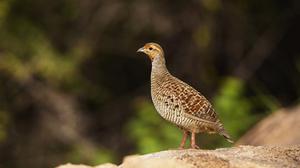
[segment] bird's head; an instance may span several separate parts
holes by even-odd
[[[164,54],[163,50],[159,44],[155,43],[146,43],[143,47],[138,49],[137,52],[141,52],[146,54],[151,60],[151,61],[156,57],[160,56],[163,57],[164,55]]]

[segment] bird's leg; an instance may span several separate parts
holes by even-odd
[[[179,147],[179,149],[184,149],[184,148],[186,141],[186,140],[188,136],[188,131],[183,130],[183,137]]]
[[[196,145],[196,133],[194,132],[192,132],[191,137],[191,148],[194,149],[199,149],[199,146]]]

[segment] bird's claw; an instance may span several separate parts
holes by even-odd
[[[200,149],[200,147],[195,144],[194,144],[190,146],[192,147],[190,148],[195,149]]]
[[[178,150],[183,150],[184,148],[184,146],[180,146],[179,148],[178,146]]]

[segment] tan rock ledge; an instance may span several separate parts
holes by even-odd
[[[97,166],[93,168],[116,168],[116,167],[123,168],[300,168],[300,145],[296,146],[283,147],[275,146],[260,146],[256,147],[252,146],[243,146],[228,148],[222,148],[214,150],[196,150],[192,149],[182,150],[172,150],[164,151],[143,155],[126,156],[121,165],[105,164]],[[56,168],[91,168],[93,167],[81,165],[74,165],[68,164],[59,166]]]

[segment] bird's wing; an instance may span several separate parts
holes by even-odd
[[[173,90],[173,94],[179,102],[178,102],[182,108],[182,109],[184,113],[187,117],[202,121],[203,122],[212,122],[214,123],[218,121],[218,118],[216,113],[207,99],[200,93],[192,87],[187,84],[184,82],[174,77],[174,81],[177,88]]]

